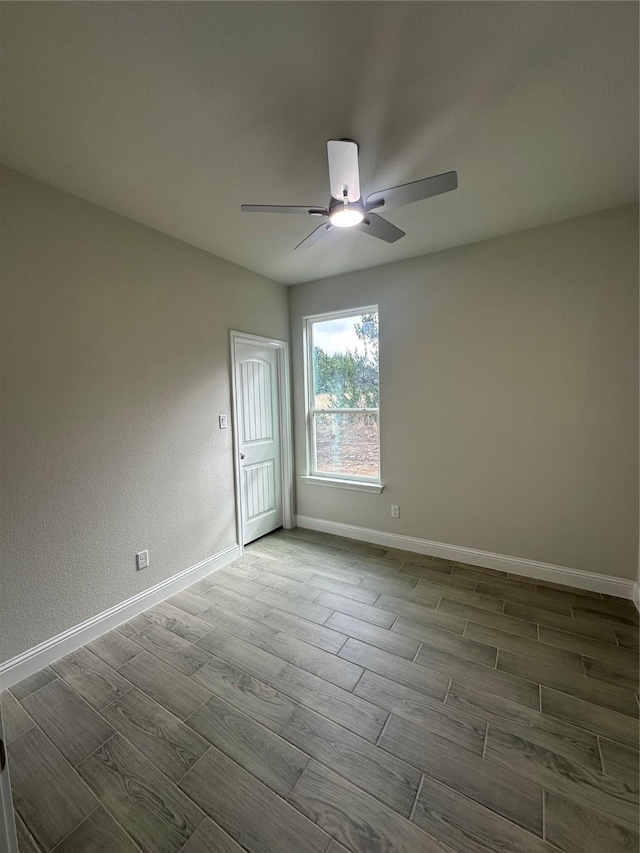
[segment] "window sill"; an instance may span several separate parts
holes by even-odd
[[[384,488],[382,484],[348,480],[344,479],[334,479],[322,477],[306,475],[301,477],[301,480],[307,485],[324,486],[364,492],[375,494],[380,494]]]

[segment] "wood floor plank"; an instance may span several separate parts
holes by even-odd
[[[457,577],[468,578],[480,583],[487,582],[502,582],[508,577],[507,573],[502,571],[464,563],[456,563],[451,572],[452,576]]]
[[[415,596],[418,580],[405,575],[398,574],[397,576],[373,576],[367,577],[361,581],[360,587],[376,592],[379,594],[384,593],[391,595],[398,593],[401,598],[403,594]]]
[[[280,633],[269,642],[269,650],[283,660],[322,678],[331,683],[346,690],[351,690],[356,684],[362,673],[362,668],[354,663],[331,654],[287,635]]]
[[[227,610],[218,606],[213,606],[203,615],[209,625],[209,634],[213,626],[245,641],[259,645],[274,637],[277,631],[262,622],[239,613]],[[196,644],[207,649],[206,635],[201,644],[199,640]]]
[[[42,853],[42,849],[37,844],[31,833],[18,813],[14,811],[18,844],[18,849],[19,853]]]
[[[494,853],[498,850],[522,853],[554,853],[554,849],[540,838],[526,831],[487,808],[437,781],[425,775],[416,803],[415,811],[412,820],[427,832],[459,853]]]
[[[316,590],[315,595],[317,596],[321,590],[335,593],[362,603],[371,605],[377,600],[379,593],[373,590],[362,587],[358,584],[344,581],[340,581],[330,577],[319,574],[310,577],[306,585]]]
[[[313,760],[302,775],[289,798],[290,802],[299,810],[352,853],[440,853],[451,853],[444,846],[394,811],[335,773]]]
[[[199,614],[199,618],[208,621],[207,614],[213,604],[214,609],[222,609],[228,611],[232,611],[251,618],[258,619],[268,614],[272,608],[267,604],[256,600],[235,592],[218,587],[213,587],[201,596],[202,600],[208,602],[207,610],[203,611]]]
[[[323,679],[297,667],[289,665],[272,682],[273,687],[297,702],[319,713],[354,733],[372,742],[376,741],[389,715],[376,705],[328,682]]]
[[[153,624],[135,636],[135,641],[147,651],[185,675],[189,676],[193,674],[210,660],[210,654],[200,647],[184,639],[157,624]]]
[[[638,751],[621,745],[601,737],[600,746],[605,774],[615,776],[637,791],[638,787],[640,774],[639,755]]]
[[[117,669],[142,651],[141,647],[118,631],[114,630],[103,635],[85,646],[90,651],[113,669]]]
[[[565,720],[589,731],[637,749],[639,744],[638,723],[634,718],[556,690],[542,686],[541,691],[541,704],[543,713]]]
[[[451,631],[415,623],[403,617],[399,617],[390,630],[405,635],[403,636],[411,637],[427,645],[465,660],[494,667],[497,656],[497,648],[474,641]]]
[[[471,591],[475,590],[476,580],[452,575],[450,569],[448,573],[441,568],[433,566],[417,566],[410,564],[404,564],[399,571],[400,576],[406,576],[411,577],[417,580],[426,580],[441,584],[445,586],[451,586]]]
[[[208,748],[208,744],[191,729],[162,706],[137,689],[134,688],[102,711],[103,716],[114,728],[170,779],[175,782],[201,757]]]
[[[253,567],[251,563],[246,563],[241,557],[239,559],[217,571],[219,575],[225,577],[236,577],[253,580],[262,572],[254,567]]]
[[[638,692],[639,683],[637,666],[631,667],[626,666],[622,663],[616,664],[608,662],[604,662],[592,657],[583,656],[584,667],[584,671],[587,677],[595,679],[600,682],[604,682],[632,692]]]
[[[10,688],[12,694],[18,701],[22,701],[25,697],[38,690],[59,676],[51,667],[47,666],[30,676]]]
[[[283,666],[287,662],[311,672],[340,687],[349,690],[354,686],[361,674],[361,669],[321,649],[256,622],[236,615],[218,613],[218,623],[224,630],[232,633],[236,638],[250,643],[258,649],[266,653],[280,658]],[[211,636],[199,640],[198,645],[207,648],[212,648]]]
[[[277,676],[287,664],[283,659],[227,632],[219,629],[213,629],[210,634],[200,640],[198,645],[220,658],[259,679],[269,680]]]
[[[490,723],[502,729],[573,760],[593,770],[600,770],[600,758],[596,736],[576,726],[486,691],[481,684],[475,685],[458,681],[454,679],[446,697],[446,707]]]
[[[383,608],[391,612],[397,613],[399,617],[427,627],[439,627],[461,635],[464,630],[465,622],[457,617],[435,609],[440,600],[436,595],[431,598],[432,606],[426,606],[423,598],[419,603],[384,594],[376,602],[375,608]]]
[[[53,670],[77,693],[98,711],[130,689],[131,684],[109,666],[83,647],[50,665]]]
[[[394,714],[416,724],[426,731],[431,732],[478,755],[482,754],[486,731],[486,723],[463,713],[458,713],[445,705],[440,701],[372,672],[366,671],[356,686],[354,693]]]
[[[146,612],[148,619],[189,642],[194,643],[211,630],[208,623],[186,612],[167,601],[158,604]]]
[[[209,590],[213,588],[214,584],[212,579],[215,572],[211,573],[188,587],[189,592],[201,596]]]
[[[8,689],[0,695],[0,705],[5,736],[7,744],[34,726],[33,720],[18,701]]]
[[[139,848],[117,823],[113,819],[103,807],[99,807],[87,818],[56,848],[55,853],[106,853],[139,853]]]
[[[289,742],[227,703],[214,696],[187,718],[186,724],[239,765],[277,794],[286,799],[310,758]]]
[[[564,797],[545,792],[545,817],[546,837],[549,842],[565,853],[630,853],[637,853],[639,845],[638,833],[626,829],[610,821],[607,817],[579,805]]]
[[[616,711],[637,717],[638,713],[638,705],[633,693],[585,676],[568,672],[562,667],[502,650],[498,651],[497,669],[563,692]]]
[[[339,536],[331,536],[328,542],[328,544],[341,548],[342,552],[361,554],[365,556],[379,557],[397,559],[394,555],[390,554],[388,550],[382,546],[373,545],[369,543]]]
[[[508,601],[548,610],[571,617],[571,607],[568,603],[554,599],[537,598],[535,585],[527,584],[519,585],[508,580],[477,583],[476,593],[492,596]]]
[[[603,662],[637,669],[640,661],[640,657],[637,651],[630,649],[625,649],[610,643],[599,641],[546,626],[539,626],[539,642],[555,648],[561,648],[591,657]]]
[[[601,623],[603,622],[615,626],[619,625],[626,626],[638,626],[638,614],[632,610],[621,612],[606,612],[601,606],[601,602],[588,603],[588,605],[576,607],[576,606],[571,607],[574,618],[584,621]]]
[[[180,780],[179,787],[244,848],[252,853],[324,853],[328,843],[328,837],[317,826],[215,747],[211,747],[205,756]]]
[[[205,818],[188,840],[180,853],[243,853],[243,849],[225,831],[209,818]]]
[[[551,751],[497,728],[490,724],[485,747],[485,759],[513,772],[546,790],[568,798],[579,805],[598,811],[633,831],[638,826],[638,795],[620,780],[589,769]]]
[[[293,713],[295,706],[285,695],[266,683],[220,659],[213,657],[210,663],[194,674],[193,679],[219,698],[224,700],[273,731],[277,732]]]
[[[266,591],[269,587],[251,580],[246,579],[223,574],[219,572],[214,572],[209,577],[213,586],[218,586],[244,595],[248,597],[256,597],[262,592]]]
[[[345,614],[334,612],[325,624],[329,628],[339,631],[346,641],[345,634],[409,660],[413,660],[420,646],[420,642],[399,634]]]
[[[349,639],[340,652],[339,657],[343,658],[393,680],[439,699],[443,699],[450,681],[449,677],[415,663],[410,662],[397,656],[354,639]]]
[[[416,664],[424,666],[460,681],[465,681],[472,684],[481,683],[484,690],[514,701],[530,708],[539,708],[539,689],[537,684],[520,677],[514,674],[501,672],[487,666],[464,660],[439,650],[433,646],[423,645],[415,659]]]
[[[268,626],[288,635],[302,640],[319,648],[334,654],[338,652],[347,639],[347,635],[334,625],[329,624],[329,620],[322,626],[307,620],[293,613],[288,613],[275,608],[259,621]]]
[[[624,615],[633,614],[634,606],[632,602],[621,599],[606,599],[592,595],[585,594],[582,590],[567,588],[563,590],[539,584],[536,587],[536,596],[543,606],[552,601],[560,602],[571,607],[578,607],[595,608],[604,613],[616,614],[620,613]]]
[[[640,646],[640,633],[636,627],[620,626],[616,625],[614,628],[614,634],[616,639],[621,647],[626,649],[639,650]]]
[[[97,807],[98,803],[83,781],[38,727],[33,727],[11,743],[8,748],[14,806],[39,845],[48,853]]]
[[[63,681],[56,679],[37,692],[24,699],[24,705],[27,711],[66,759],[75,766],[100,746],[114,734],[114,730],[88,703],[84,701]]]
[[[420,781],[420,773],[412,766],[334,723],[306,708],[298,708],[281,731],[281,736],[302,749],[309,755],[373,796],[405,817],[409,818]]]
[[[294,560],[290,561],[285,558],[273,559],[274,555],[269,555],[258,558],[254,565],[262,570],[296,581],[303,582],[307,581],[316,571],[316,566],[322,568],[324,564],[320,561]],[[362,578],[358,577],[358,582]],[[335,569],[336,574],[339,570]]]
[[[124,636],[130,639],[150,624],[149,620],[142,614],[139,614],[116,628],[115,630]]]
[[[103,805],[142,849],[156,853],[177,853],[203,819],[203,813],[147,759],[117,733],[113,738],[78,766],[78,771]]]
[[[569,672],[573,672],[580,675],[584,674],[581,655],[573,652],[550,647],[533,639],[515,637],[510,633],[486,626],[469,622],[465,629],[464,636],[477,642],[527,656],[537,658],[544,662],[559,666]]]
[[[436,568],[443,573],[450,574],[455,564],[454,562],[445,559],[406,550],[390,548],[386,552],[387,556],[402,563],[402,567],[408,566],[419,567]]]
[[[298,549],[298,544],[278,536],[266,536],[247,546],[250,556],[252,550],[271,552],[277,555],[295,553]]]
[[[379,741],[381,747],[412,764],[426,774],[503,816],[536,835],[542,836],[542,791],[541,787],[492,762],[486,760],[434,734],[425,738],[423,729],[407,721],[392,715]]]
[[[301,601],[289,595],[270,589],[268,589],[257,597],[257,600],[268,604],[281,610],[293,613],[312,622],[323,624],[331,614],[331,609],[323,606],[316,601],[312,602]]]
[[[474,591],[459,588],[450,584],[443,584],[438,581],[420,579],[416,589],[417,597],[438,595],[439,597],[446,596],[450,599],[492,612],[501,613],[503,606],[503,599],[498,595],[478,591],[479,583]]]
[[[188,588],[177,593],[167,600],[168,602],[192,615],[198,616],[207,609],[210,605],[209,601],[200,596],[193,593]]]
[[[532,622],[598,640],[615,644],[614,625],[601,625],[596,622],[592,622],[580,620],[537,607],[514,603],[505,602],[504,615]]]
[[[318,589],[311,586],[305,583],[268,572],[261,572],[256,579],[258,583],[260,583],[272,589],[288,595],[297,598],[310,602],[318,595]]]
[[[384,628],[390,628],[397,617],[397,614],[386,611],[379,608],[368,605],[344,596],[329,592],[323,592],[315,598],[316,603],[320,604],[330,609],[343,613]]]
[[[454,616],[461,620],[468,621],[499,629],[517,636],[537,639],[537,627],[531,620],[527,621],[522,618],[516,618],[481,609],[449,598],[444,596],[438,605],[437,612]],[[464,631],[464,624],[460,632]]]
[[[179,718],[183,720],[210,696],[210,692],[151,654],[144,652],[120,668],[120,672],[127,680]]]

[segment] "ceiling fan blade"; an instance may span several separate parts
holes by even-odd
[[[313,206],[296,206],[274,205],[254,205],[244,204],[240,206],[243,212],[254,213],[275,213],[298,214],[323,215],[329,213],[324,209]]]
[[[387,210],[415,202],[456,189],[458,185],[457,172],[452,171],[373,193],[366,198],[366,210],[381,208]]]
[[[386,242],[392,243],[405,236],[405,232],[383,218],[373,213],[368,213],[362,222],[356,226],[360,230]]]
[[[349,202],[357,202],[360,197],[360,187],[358,157],[358,144],[348,140],[328,140],[327,148],[331,197],[340,200],[345,198]]]
[[[299,244],[294,249],[294,251],[300,249],[305,249],[315,244],[326,236],[330,232],[334,230],[334,226],[329,223],[323,223],[310,234]]]

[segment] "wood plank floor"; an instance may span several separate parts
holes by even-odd
[[[390,853],[638,853],[638,613],[628,601],[302,530],[278,531],[250,545],[240,559],[12,688],[1,698],[22,850],[35,853]]]

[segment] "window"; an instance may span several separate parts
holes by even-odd
[[[309,479],[320,478],[374,484],[379,484],[379,429],[378,308],[372,307],[336,314],[308,318],[306,322]]]

